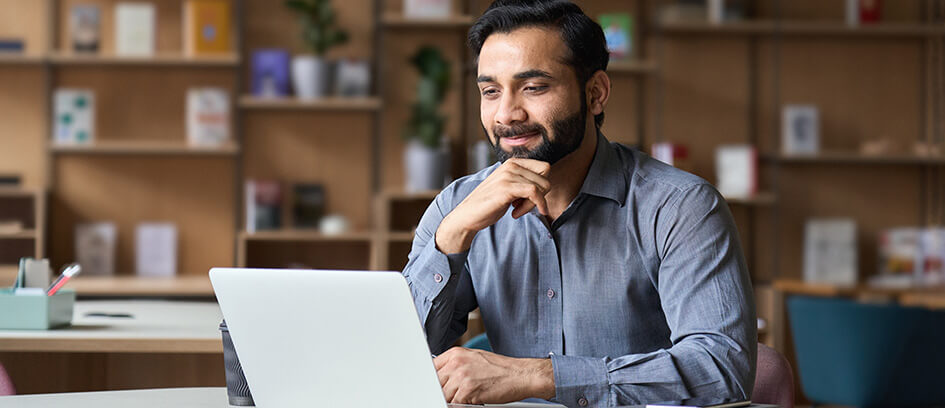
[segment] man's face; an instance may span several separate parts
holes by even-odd
[[[521,28],[508,33],[494,33],[487,38],[480,52],[478,66],[478,82],[481,98],[481,121],[487,136],[501,162],[513,157],[536,159],[553,164],[579,147],[585,132],[587,113],[584,89],[578,83],[573,69],[564,62],[568,49],[556,31],[544,28]]]

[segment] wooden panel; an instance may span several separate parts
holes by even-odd
[[[45,149],[48,132],[46,112],[47,108],[44,72],[40,67],[18,66],[0,66],[0,123],[4,123],[0,128],[0,175],[11,174],[19,175],[23,186],[34,188],[46,186],[46,162]]]
[[[746,143],[750,141],[748,125],[748,67],[748,42],[742,39],[725,37],[711,38],[684,37],[667,39],[663,46],[661,63],[663,83],[661,126],[662,140],[687,145],[689,153],[689,163],[694,173],[711,181],[715,179],[714,160],[715,146],[726,143]]]
[[[388,270],[401,271],[405,268],[408,260],[408,256],[411,248],[411,242],[391,242],[390,244],[388,256]]]
[[[225,386],[224,369],[222,354],[113,354],[91,353],[7,353],[0,353],[0,358],[16,386],[18,394],[31,394],[153,388]]]
[[[0,15],[0,38],[14,38],[23,40],[25,53],[34,55],[46,53],[49,43],[48,12],[48,1],[42,0],[25,1],[21,0],[0,0],[0,10],[4,10]]]
[[[297,182],[324,184],[327,199],[326,214],[339,213],[348,218],[353,230],[363,230],[369,227],[371,195],[371,140],[372,123],[370,114],[361,113],[317,113],[304,111],[292,112],[254,112],[244,114],[245,145],[244,162],[245,177],[252,179],[274,179],[284,183],[283,220],[290,220],[291,185]]]
[[[88,88],[95,92],[95,140],[186,140],[185,119],[187,89],[195,87],[220,87],[228,90],[233,98],[234,77],[230,69],[171,69],[159,67],[136,67],[108,68],[77,66],[58,70],[54,76],[57,87]]]
[[[178,229],[178,274],[206,274],[211,267],[232,265],[233,261],[234,214],[235,208],[234,198],[233,165],[228,159],[163,157],[74,157],[70,156],[57,159],[55,188],[56,194],[51,203],[51,255],[54,266],[75,260],[74,247],[74,228],[77,223],[97,221],[115,221],[118,228],[116,274],[131,274],[134,270],[134,236],[136,223],[148,221],[167,221],[175,223]]]
[[[260,242],[247,242],[246,267],[267,268],[324,269],[341,269],[364,270],[369,268],[370,254],[370,242],[274,242],[262,241]]]
[[[921,62],[921,43],[916,41],[873,39],[869,41],[845,40],[822,41],[813,39],[790,39],[782,41],[780,54],[776,56],[780,61],[780,94],[777,101],[767,90],[761,98],[761,118],[763,139],[768,140],[770,149],[780,149],[780,127],[771,124],[780,123],[781,107],[786,104],[815,104],[819,109],[821,128],[821,150],[858,151],[861,142],[883,138],[891,141],[892,153],[912,153],[912,143],[921,136],[920,103],[922,95],[918,78]],[[761,65],[763,72],[771,68],[771,60],[762,60]],[[766,82],[772,77],[765,75]]]
[[[59,29],[58,48],[64,51],[71,50],[70,33],[70,16],[72,7],[76,5],[97,5],[100,10],[100,52],[104,54],[114,54],[116,47],[116,41],[115,30],[116,26],[115,11],[115,5],[124,0],[60,0],[58,18]],[[157,1],[150,3],[155,6],[156,20],[155,51],[159,53],[183,53],[183,7],[181,1]],[[234,30],[230,38],[236,41],[235,28],[230,28]],[[233,2],[231,1],[231,9],[233,9]]]
[[[884,229],[899,226],[917,225],[921,222],[919,213],[919,170],[915,168],[890,166],[874,167],[811,166],[791,166],[781,171],[778,196],[781,197],[779,212],[781,229],[777,232],[780,241],[779,256],[781,263],[779,277],[802,277],[804,227],[806,220],[812,217],[851,217],[857,221],[858,258],[861,279],[875,274],[877,262],[876,253],[878,233]]]

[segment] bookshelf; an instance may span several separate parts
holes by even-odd
[[[933,37],[945,35],[945,28],[940,25],[909,23],[887,23],[865,24],[854,27],[849,26],[841,21],[807,21],[752,20],[715,24],[704,22],[678,22],[661,24],[657,30],[663,34],[672,35],[731,35],[772,36],[779,35],[796,37],[807,36],[829,37],[833,36],[853,38],[860,37],[872,38],[893,37]]]
[[[44,191],[37,189],[29,189],[0,187],[0,286],[11,286],[15,277],[20,257],[30,257],[38,259],[45,257],[45,242],[47,197]]]
[[[190,145],[183,141],[150,141],[146,140],[136,141],[113,140],[93,143],[88,145],[50,145],[51,152],[58,155],[115,155],[119,156],[130,155],[153,155],[162,156],[169,155],[218,156],[232,156],[238,153],[238,146],[232,142],[217,146],[202,146]]]
[[[239,107],[242,109],[253,110],[282,110],[287,111],[298,110],[321,111],[350,111],[354,112],[363,111],[369,112],[381,109],[381,103],[379,98],[373,97],[344,98],[338,97],[330,97],[318,100],[302,100],[294,98],[276,99],[272,99],[260,98],[246,95],[241,97],[239,101]]]
[[[59,66],[94,66],[98,67],[121,66],[183,67],[237,67],[240,63],[239,56],[235,54],[229,54],[214,56],[189,57],[179,53],[158,53],[152,56],[141,57],[135,56],[125,56],[101,54],[78,54],[55,52],[50,55],[48,59],[51,64]]]

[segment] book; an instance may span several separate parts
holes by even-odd
[[[452,0],[404,0],[403,4],[404,10],[404,16],[408,18],[429,19],[446,18],[451,16]]]
[[[187,94],[187,138],[190,144],[197,146],[219,146],[230,140],[230,101],[228,91],[221,88],[190,88]]]
[[[293,188],[293,226],[297,228],[317,228],[323,215],[326,204],[325,192],[323,186],[319,184],[296,184]]]
[[[95,118],[95,98],[92,90],[84,89],[72,89],[62,88],[55,91],[54,95],[53,144],[91,144],[94,140]]]
[[[156,16],[155,6],[151,3],[140,3],[122,2],[116,4],[115,9],[116,54],[124,56],[153,56],[155,48],[155,38]]]
[[[251,91],[256,97],[268,98],[287,97],[290,92],[289,69],[290,71],[290,57],[288,52],[283,49],[258,49],[253,52],[252,59]]]
[[[343,97],[366,97],[370,91],[370,84],[371,68],[369,63],[365,60],[349,59],[342,59],[337,62],[335,71],[336,75],[335,82],[335,95]]]
[[[25,49],[25,45],[23,39],[5,38],[0,38],[0,54],[4,54],[7,53],[12,54],[16,54],[23,53]]]
[[[153,277],[172,277],[176,275],[177,265],[177,227],[172,223],[147,222],[138,224],[136,228],[136,274],[140,276]]]
[[[857,252],[856,225],[855,220],[844,218],[816,218],[807,220],[805,227],[804,250],[804,267],[803,274],[805,282],[814,283],[823,283],[843,285],[856,285],[858,272]]]
[[[940,285],[945,283],[945,228],[941,227],[935,228],[927,228],[922,231],[919,242],[920,246],[920,270],[917,277],[919,285]]]
[[[879,285],[891,286],[936,285],[945,283],[945,228],[931,228],[899,227],[882,231],[879,236],[879,274],[870,282]]]
[[[115,252],[117,236],[117,229],[114,223],[107,222],[76,224],[75,235],[75,251],[77,262],[81,265],[84,276],[109,276],[114,275]]]
[[[184,4],[184,48],[185,54],[192,57],[205,55],[224,54],[231,51],[231,14],[229,0],[187,0]]]
[[[261,230],[279,229],[281,227],[282,197],[282,190],[279,182],[271,180],[247,180],[244,190],[246,214],[245,225],[247,232],[252,233]]]
[[[100,24],[101,20],[99,7],[94,5],[76,5],[71,8],[70,21],[70,35],[72,46],[72,51],[80,53],[94,53],[99,51],[100,43]]]
[[[812,105],[787,105],[783,107],[782,116],[782,149],[785,154],[815,154],[819,152],[820,148],[820,128],[819,115],[817,107]]]
[[[757,151],[753,145],[721,145],[716,148],[715,164],[718,190],[725,198],[750,198],[757,193],[758,174]]]
[[[599,15],[599,22],[603,30],[607,46],[611,59],[616,60],[626,59],[633,55],[633,17],[627,13],[609,13]]]
[[[655,159],[680,169],[689,171],[691,167],[691,163],[689,163],[688,151],[687,147],[681,144],[669,142],[658,142],[651,145],[651,156]]]

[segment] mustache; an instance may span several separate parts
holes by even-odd
[[[532,124],[530,125],[517,125],[508,127],[506,126],[497,126],[493,129],[497,140],[504,137],[512,137],[512,136],[538,132],[543,135],[547,136],[547,131],[544,126],[537,124]]]

